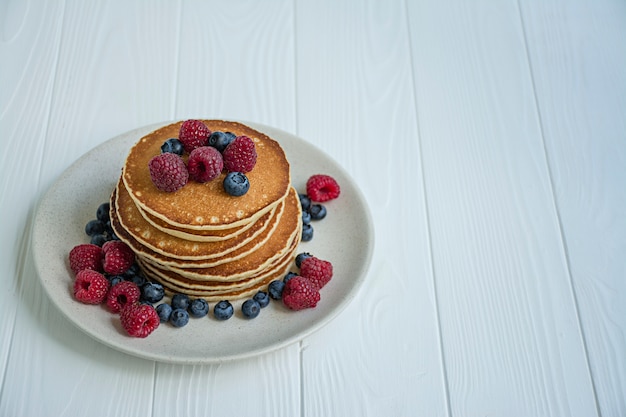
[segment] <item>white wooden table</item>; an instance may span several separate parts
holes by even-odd
[[[227,1],[0,1],[0,198],[1,220],[0,282],[0,416],[604,416],[626,416],[626,2],[619,0],[559,0]],[[88,150],[125,131],[156,122],[194,117],[220,117],[255,121],[289,131],[324,149],[352,175],[367,199],[375,224],[376,246],[369,274],[358,297],[331,323],[304,340],[269,354],[229,363],[188,366],[157,363],[120,353],[85,335],[61,314],[48,298],[34,268],[30,234],[38,200],[63,171]]]

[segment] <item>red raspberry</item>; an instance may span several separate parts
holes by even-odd
[[[103,252],[101,247],[93,244],[81,244],[74,247],[69,254],[69,261],[71,270],[76,274],[82,270],[87,269],[101,272],[103,269],[102,265],[103,257]]]
[[[282,298],[284,305],[293,310],[300,310],[308,308],[312,308],[316,306],[320,299],[320,294],[317,289],[308,279],[301,276],[295,276],[288,280],[283,289]]]
[[[186,185],[188,181],[189,175],[187,168],[183,160],[179,155],[172,153],[163,153],[153,157],[149,162],[148,166],[153,184],[160,190],[166,192],[174,192]]]
[[[232,141],[223,151],[224,167],[230,172],[241,172],[245,173],[251,171],[254,167],[256,163],[257,155],[254,141],[246,136],[239,136]]]
[[[325,286],[331,279],[333,275],[333,265],[328,261],[311,256],[304,259],[301,263],[300,275],[308,279],[318,290]]]
[[[139,287],[133,281],[122,281],[112,286],[109,291],[106,298],[106,304],[112,312],[116,313],[122,310],[124,306],[138,302],[141,294]]]
[[[224,165],[222,155],[216,148],[209,146],[202,146],[197,148],[196,148],[190,153],[187,166],[188,168],[189,176],[194,180],[201,183],[210,181],[219,176],[222,171]]]
[[[179,131],[179,140],[183,145],[186,152],[189,153],[194,149],[201,146],[205,146],[208,142],[208,138],[211,132],[208,128],[202,121],[190,119],[183,122]]]
[[[122,274],[128,270],[133,264],[135,260],[135,255],[132,249],[124,242],[117,240],[104,242],[102,249],[104,255],[103,268],[106,273],[113,275],[117,275]]]
[[[101,304],[105,299],[109,290],[110,284],[106,277],[99,272],[85,268],[77,273],[73,288],[74,296],[80,302],[87,304]]]
[[[340,186],[333,177],[323,174],[317,174],[312,176],[307,180],[306,187],[306,193],[311,200],[317,202],[325,202],[337,198],[340,194]]]
[[[154,307],[146,304],[132,303],[124,307],[121,311],[120,316],[121,324],[129,335],[135,337],[144,338],[151,334],[160,324],[160,319]]]

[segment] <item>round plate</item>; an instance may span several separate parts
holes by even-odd
[[[232,318],[223,322],[214,319],[211,312],[207,317],[190,320],[187,326],[178,329],[164,322],[146,339],[133,338],[127,335],[121,326],[118,315],[109,312],[105,305],[97,306],[86,305],[74,300],[72,293],[73,275],[69,267],[68,256],[71,249],[78,244],[89,242],[83,228],[88,221],[95,218],[97,207],[107,201],[119,177],[128,150],[141,137],[166,123],[147,126],[116,137],[95,148],[83,156],[64,172],[41,200],[35,219],[32,242],[36,267],[45,290],[53,302],[70,321],[98,341],[129,354],[156,361],[185,364],[211,363],[253,356],[280,348],[302,339],[327,323],[346,307],[364,281],[371,259],[374,243],[373,225],[367,205],[359,189],[346,172],[327,155],[314,146],[295,136],[277,129],[255,123],[243,122],[279,141],[291,163],[293,185],[300,192],[304,192],[306,180],[313,174],[324,173],[333,176],[341,186],[341,197],[325,203],[328,213],[325,219],[313,223],[315,234],[312,242],[301,242],[298,252],[306,251],[333,263],[334,277],[321,291],[321,299],[316,308],[294,312],[273,300],[256,319],[249,320],[244,318],[240,310],[241,301],[233,302],[236,312]]]

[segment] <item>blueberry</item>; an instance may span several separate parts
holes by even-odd
[[[154,304],[162,300],[165,294],[163,286],[158,283],[148,282],[141,286],[141,293],[142,299],[150,303]]]
[[[235,135],[229,132],[227,133],[219,131],[215,131],[211,133],[208,139],[208,145],[213,147],[217,149],[218,151],[223,152],[226,147],[235,139]]]
[[[147,279],[142,275],[138,274],[137,275],[133,275],[129,277],[126,277],[126,280],[130,281],[134,283],[139,287],[143,287],[143,285],[147,283]]]
[[[311,215],[308,211],[302,211],[302,223],[306,225],[310,224],[311,220],[312,220]]]
[[[109,219],[105,224],[105,232],[110,235],[113,235],[114,233],[113,229],[111,225],[111,221]]]
[[[284,281],[276,280],[269,283],[268,290],[269,295],[272,299],[279,300],[282,298],[282,293],[285,285]]]
[[[206,300],[202,298],[197,298],[190,302],[189,308],[189,312],[192,317],[198,318],[203,317],[207,314],[209,310],[209,306]]]
[[[160,322],[167,322],[170,320],[172,313],[173,309],[170,305],[166,303],[161,303],[163,304],[160,304],[156,307],[156,311],[160,319]]]
[[[245,317],[249,319],[255,318],[259,315],[261,307],[257,300],[251,299],[247,299],[242,305],[242,312]]]
[[[303,211],[308,211],[311,205],[311,201],[307,194],[300,193],[299,196],[300,203]]]
[[[170,322],[173,326],[178,327],[183,327],[188,323],[189,319],[189,314],[186,309],[177,308],[173,308],[170,318]]]
[[[97,234],[103,234],[105,231],[105,225],[102,221],[93,219],[95,220],[91,220],[86,224],[85,229],[85,233],[89,236],[93,236]]]
[[[216,319],[221,320],[226,320],[233,316],[234,308],[230,302],[226,300],[219,301],[214,307],[214,315]]]
[[[161,149],[161,153],[172,153],[180,155],[183,155],[184,151],[184,148],[182,142],[181,142],[176,138],[171,138],[169,139],[168,139],[162,144]]]
[[[190,304],[190,299],[188,295],[177,293],[172,296],[171,304],[174,309],[181,309],[186,310],[188,309]]]
[[[130,280],[133,276],[141,274],[141,270],[138,264],[137,263],[133,263],[130,268],[126,271],[125,271],[123,275],[124,275],[125,279]]]
[[[301,240],[305,242],[307,241],[311,241],[313,238],[314,231],[312,225],[310,224],[303,224]]]
[[[97,219],[104,223],[105,223],[110,220],[109,214],[110,208],[110,204],[109,202],[105,202],[100,205],[97,209],[96,216]]]
[[[302,261],[307,258],[312,257],[312,255],[308,252],[301,252],[296,256],[295,261],[297,267],[300,268],[301,266]]]
[[[320,220],[322,219],[326,216],[327,212],[326,207],[320,204],[312,204],[310,208],[309,207],[309,212],[311,215],[311,219],[314,220]]]
[[[254,300],[258,302],[260,307],[263,308],[267,306],[269,304],[270,300],[268,293],[263,291],[258,291],[253,297]]]
[[[104,234],[96,234],[91,237],[90,243],[101,247],[108,239],[107,238]]]
[[[223,186],[225,190],[229,195],[234,196],[241,196],[247,193],[250,187],[249,181],[247,177],[244,173],[238,172],[229,172],[226,176],[223,181]]]
[[[111,287],[123,281],[124,281],[124,277],[120,275],[110,275],[112,276],[107,276],[108,280],[110,281]]]
[[[290,272],[292,271],[288,272],[287,272],[283,279],[283,282],[286,284],[289,280],[298,275],[294,272]]]

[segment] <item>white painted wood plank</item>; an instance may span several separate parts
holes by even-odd
[[[573,283],[601,416],[626,416],[626,263],[623,258],[626,251],[626,118],[626,46],[626,3],[607,0],[595,2],[574,1],[520,2],[521,9],[541,122],[571,277]]]
[[[0,90],[0,142],[5,150],[0,155],[2,171],[12,175],[0,175],[0,216],[2,240],[0,254],[0,282],[4,290],[0,294],[0,373],[1,381],[6,381],[7,364],[10,359],[11,342],[16,314],[21,303],[19,275],[23,277],[29,243],[27,226],[32,207],[36,202],[35,195],[38,187],[37,166],[42,157],[42,150],[35,145],[44,137],[48,119],[53,82],[53,69],[57,57],[61,28],[61,20],[47,17],[62,16],[62,6],[49,4],[37,9],[29,8],[27,4],[17,2],[12,4],[4,3],[0,6],[0,63],[0,78],[3,86]],[[16,155],[27,155],[33,162],[24,165],[24,158],[17,158]],[[6,415],[6,402],[0,401],[0,414]]]
[[[385,415],[447,415],[447,402],[439,340],[429,248],[412,80],[410,49],[404,3],[367,1],[361,4],[327,1],[296,3],[297,49],[298,134],[325,150],[356,178],[367,199],[375,222],[376,246],[369,276],[360,294],[344,312],[326,327],[304,341],[303,360],[303,407],[306,416]]]
[[[279,416],[288,417],[300,415],[299,389],[300,385],[299,358],[299,348],[286,348],[279,351],[248,359],[214,365],[178,366],[163,364],[158,364],[156,375],[153,416],[221,416],[226,415],[249,416]]]
[[[178,84],[176,100],[176,118],[187,118],[199,116],[255,121],[293,132],[295,117],[295,81],[293,23],[293,3],[287,0],[277,0],[270,3],[247,0],[241,0],[228,2],[195,0],[183,3]]]
[[[537,113],[517,2],[408,2],[420,135],[422,146],[436,286],[452,415],[596,416],[596,405],[561,238]]]
[[[32,47],[32,60],[25,73],[34,80],[46,73],[54,83],[33,91],[46,92],[46,113],[39,116],[43,123],[37,135],[23,137],[28,131],[26,122],[31,115],[31,104],[40,102],[38,97],[18,95],[9,108],[17,117],[12,121],[12,137],[25,148],[18,155],[33,153],[33,164],[24,164],[24,159],[16,158],[18,173],[11,178],[32,178],[31,187],[14,189],[13,198],[18,201],[22,195],[38,198],[64,169],[83,153],[112,136],[132,128],[171,116],[172,89],[175,67],[170,64],[176,50],[176,24],[172,25],[171,16],[176,13],[147,4],[77,2],[69,2],[56,10],[44,10],[43,18],[62,26],[42,25],[41,34]],[[150,415],[154,380],[154,363],[122,354],[95,341],[73,326],[53,307],[38,282],[28,249],[22,249],[24,254],[19,257],[21,286],[20,301],[0,400],[2,415]],[[84,228],[84,224],[73,224],[59,212],[59,221],[68,221],[68,227]],[[46,72],[37,73],[38,65],[46,65]],[[35,166],[35,172],[18,172]],[[53,54],[52,62],[45,62],[49,53]],[[25,211],[29,204],[15,206]],[[95,209],[101,201],[93,201]],[[24,248],[30,243],[25,239]]]
[[[183,2],[181,12],[180,49],[177,68],[176,118],[183,119],[195,117],[222,118],[256,121],[295,132],[295,75],[293,4],[289,0],[271,2],[239,1],[197,1]],[[250,359],[213,365],[183,367],[166,364],[157,364],[154,416],[190,415],[291,416],[300,414],[300,354],[298,345],[294,344],[278,351]]]

